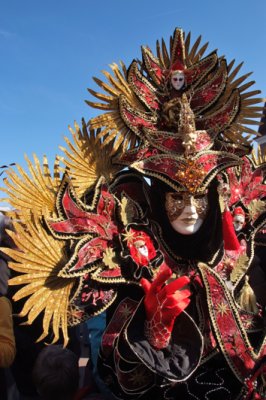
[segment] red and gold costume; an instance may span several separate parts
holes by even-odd
[[[66,139],[68,149],[62,148],[65,156],[56,158],[52,175],[45,158],[42,167],[37,157],[32,164],[28,159],[29,173],[18,167],[18,172],[9,169],[5,190],[16,212],[15,233],[10,233],[19,250],[5,250],[14,261],[10,266],[20,274],[10,281],[10,285],[22,285],[15,295],[15,300],[27,297],[21,313],[31,324],[39,314],[43,314],[43,339],[52,331],[55,342],[62,332],[64,339],[68,341],[67,327],[106,311],[108,323],[103,336],[99,360],[99,374],[117,399],[123,399],[261,399],[265,398],[265,360],[266,356],[265,317],[266,298],[261,289],[257,292],[257,273],[261,276],[260,284],[265,285],[266,278],[263,263],[256,255],[256,241],[265,224],[265,163],[255,165],[250,155],[251,141],[257,134],[249,127],[264,109],[256,104],[261,102],[257,91],[248,91],[253,82],[246,82],[249,74],[237,77],[240,67],[213,52],[203,58],[207,45],[200,46],[200,39],[190,46],[190,34],[186,36],[181,29],[176,29],[170,41],[169,51],[164,41],[157,43],[157,56],[147,47],[142,47],[142,61],[133,60],[128,69],[123,65],[111,65],[112,73],[104,72],[107,82],[94,78],[104,93],[89,92],[100,102],[87,101],[89,105],[105,112],[72,130],[73,143]],[[189,235],[182,235],[174,230],[169,221],[180,214],[186,204],[194,204],[203,221],[198,231]],[[229,212],[240,206],[251,211],[245,235],[236,235]],[[174,82],[180,78],[180,86]]]

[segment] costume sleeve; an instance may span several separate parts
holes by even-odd
[[[108,383],[111,390],[118,398],[135,398],[146,393],[153,391],[156,385],[158,391],[159,387],[186,380],[194,371],[198,365],[202,354],[202,338],[197,327],[187,313],[184,312],[178,316],[172,333],[172,337],[169,344],[165,349],[157,350],[150,345],[144,334],[145,309],[142,301],[133,305],[135,310],[129,309],[130,299],[125,299],[125,301],[119,304],[103,338],[100,359],[99,371],[104,381]],[[131,311],[128,315],[127,320],[123,319],[123,312],[126,308]],[[120,330],[118,334],[117,330],[118,326]]]
[[[195,369],[198,365],[202,352],[202,337],[195,323],[189,315],[184,311],[176,318],[170,341],[168,346],[162,349],[158,350],[154,348],[150,344],[145,336],[144,331],[145,312],[144,305],[141,303],[136,311],[134,316],[127,325],[125,337],[131,350],[138,358],[142,362],[154,373],[159,375],[167,379],[176,381],[177,382],[185,380]]]
[[[16,350],[14,333],[13,330],[12,309],[10,301],[6,297],[2,296],[0,299],[0,367],[5,368],[9,367],[12,363],[14,359]]]

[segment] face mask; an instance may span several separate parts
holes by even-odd
[[[243,216],[239,215],[237,216],[235,216],[233,222],[234,227],[236,232],[240,231],[243,228],[245,220]]]
[[[193,196],[187,192],[181,193],[171,192],[166,194],[166,198],[165,202],[166,212],[171,225],[172,225],[173,229],[182,234],[187,235],[195,233],[201,226],[205,218],[206,214],[208,210],[208,200],[207,193]]]
[[[172,74],[171,79],[171,83],[174,89],[179,90],[184,86],[185,81],[185,77],[183,72],[176,72]]]

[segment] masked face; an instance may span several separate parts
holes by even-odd
[[[149,254],[148,249],[146,245],[142,245],[142,246],[137,247],[138,252],[143,256],[146,258],[148,258]]]
[[[235,217],[234,215],[233,223],[235,231],[238,232],[243,228],[245,221],[245,217],[242,215],[236,215]]]
[[[179,90],[184,86],[185,82],[185,76],[183,72],[182,71],[178,71],[178,72],[173,73],[171,77],[171,83],[174,89]]]
[[[192,196],[190,193],[186,192],[182,193],[170,192],[166,194],[165,205],[166,210],[169,221],[174,230],[181,234],[185,235],[189,235],[194,233],[198,231],[202,224],[205,218],[206,214],[208,210],[208,200],[207,193]]]

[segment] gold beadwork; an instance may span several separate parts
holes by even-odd
[[[188,160],[184,160],[184,163],[180,163],[179,169],[177,170],[176,174],[175,174],[181,184],[185,186],[190,193],[195,193],[202,182],[204,177],[206,175],[204,170],[199,168],[199,166],[195,161],[191,159],[186,159]]]

